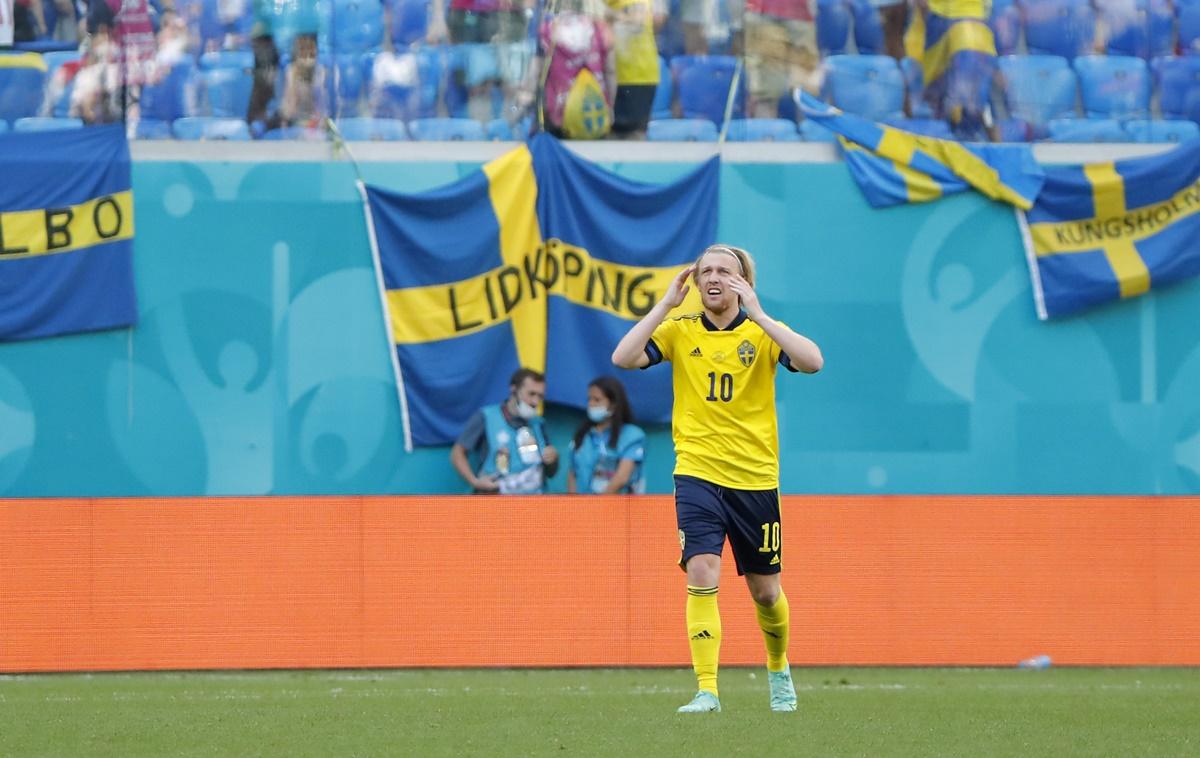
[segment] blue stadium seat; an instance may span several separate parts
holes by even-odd
[[[407,141],[409,137],[404,122],[395,119],[373,118],[343,118],[338,121],[338,128],[343,138],[348,141]]]
[[[899,61],[907,92],[910,110],[914,118],[928,118],[932,116],[932,109],[923,96],[923,68],[921,63],[913,58],[906,57]]]
[[[1154,62],[1154,71],[1157,79],[1161,112],[1164,118],[1187,119],[1200,122],[1200,56],[1172,57],[1157,58]]]
[[[172,130],[177,138],[181,140],[213,140],[246,141],[251,139],[247,123],[243,119],[233,118],[202,117],[186,117],[178,119],[172,124]]]
[[[1021,11],[1016,0],[994,0],[989,21],[989,25],[993,32],[998,55],[1010,55],[1017,52],[1021,31]]]
[[[9,131],[9,126],[7,121],[0,119],[0,133],[4,133]]]
[[[941,119],[892,117],[884,123],[915,134],[942,139],[954,140],[955,137],[948,123]]]
[[[199,72],[198,77],[201,83],[207,105],[208,115],[226,118],[242,118],[247,114],[252,87],[252,74],[249,70],[234,68],[218,68]]]
[[[723,122],[729,93],[737,63],[736,59],[730,56],[676,56],[670,63],[677,91],[681,111],[684,118],[706,118],[718,125]],[[738,92],[735,97],[731,118],[740,118],[744,116],[745,93],[745,74],[739,78]]]
[[[83,121],[78,118],[32,117],[24,117],[13,122],[13,132],[40,132],[79,129],[84,127]]]
[[[37,68],[0,66],[0,119],[12,121],[21,118],[37,115],[42,105],[47,77],[45,73]]]
[[[1103,118],[1143,118],[1149,115],[1151,84],[1149,69],[1145,61],[1136,57],[1095,55],[1077,57],[1073,64],[1079,77],[1082,100],[1085,113],[1090,117]]]
[[[199,65],[201,70],[232,69],[252,70],[254,66],[253,54],[249,51],[223,50],[206,52],[199,57]]]
[[[190,60],[186,59],[175,64],[159,82],[143,86],[139,100],[142,117],[170,122],[187,114],[187,93],[190,81],[194,75],[194,67]]]
[[[884,33],[878,8],[869,0],[850,0],[854,22],[853,27],[853,34],[857,50],[859,54],[875,55],[884,53]]]
[[[672,118],[672,101],[674,94],[674,90],[671,69],[664,59],[659,56],[660,80],[656,89],[651,111],[651,119],[661,119]]]
[[[720,136],[716,126],[710,119],[661,119],[650,121],[647,130],[647,140],[652,141],[675,141],[716,142]]]
[[[47,68],[47,79],[49,79],[59,67],[65,63],[79,60],[81,54],[76,50],[70,50],[68,51],[49,51],[41,54]],[[46,7],[52,6],[52,3],[47,3]]]
[[[336,89],[338,98],[339,112],[357,112],[359,103],[365,91],[365,80],[363,64],[359,53],[339,53],[335,59],[334,71],[336,78]]]
[[[997,138],[999,142],[1014,143],[1023,143],[1035,140],[1032,127],[1022,119],[1010,117],[998,120],[996,124]]]
[[[1183,55],[1200,55],[1200,0],[1181,0],[1175,5],[1178,29],[1178,48]]]
[[[1188,120],[1162,119],[1153,120],[1132,120],[1125,123],[1125,129],[1129,134],[1134,142],[1145,143],[1177,143],[1200,137],[1200,127],[1195,122]]]
[[[149,118],[142,118],[136,123],[135,128],[134,139],[141,140],[168,140],[172,139],[171,126],[169,122],[157,119]]]
[[[362,52],[382,44],[384,33],[383,4],[377,0],[333,0],[332,15],[333,38],[332,47],[338,53]],[[397,19],[394,24],[402,19]]]
[[[732,142],[763,141],[787,142],[796,141],[802,141],[795,122],[780,118],[773,119],[767,118],[752,118],[750,119],[734,119],[730,121],[727,133],[727,140]]]
[[[822,56],[845,54],[850,33],[852,12],[847,0],[817,0],[817,10],[816,29],[818,46]]]
[[[1049,138],[1052,142],[1075,143],[1110,143],[1131,142],[1131,137],[1123,128],[1121,122],[1115,119],[1101,119],[1086,118],[1082,119],[1058,119],[1050,121],[1048,125]]]
[[[408,126],[413,139],[424,141],[486,141],[486,135],[482,124],[474,119],[458,118],[423,118],[413,120]]]
[[[805,142],[832,143],[837,143],[837,137],[835,133],[814,121],[810,120],[806,120],[799,123],[799,130]]]
[[[826,59],[827,71],[825,87],[833,104],[844,111],[877,121],[902,114],[905,91],[904,77],[896,61],[891,57],[879,55],[839,55]]]
[[[1173,49],[1173,14],[1169,0],[1096,0],[1095,4],[1102,27],[1107,30],[1105,47],[1107,54],[1132,56],[1147,58],[1169,54]]]
[[[296,126],[290,126],[269,130],[262,135],[262,139],[269,141],[294,141],[317,142],[325,141],[325,130]]]
[[[430,11],[430,0],[396,0],[392,4],[391,35],[393,43],[398,47],[403,48],[413,44],[422,42],[426,36]]]
[[[1089,0],[1038,0],[1024,3],[1023,14],[1025,38],[1029,53],[1061,56],[1069,59],[1090,53],[1094,44],[1096,17]]]
[[[437,47],[421,47],[410,53],[402,53],[392,59],[391,65],[381,66],[383,58],[369,54],[363,58],[372,99],[371,112],[374,117],[407,119],[436,117],[440,96],[447,79],[444,66],[446,60],[456,58],[453,47],[450,51]],[[451,114],[465,114],[466,96],[465,89],[454,98],[447,87],[447,108]]]
[[[1047,123],[1052,119],[1069,117],[1076,114],[1077,78],[1067,59],[1059,56],[1035,55],[1002,56],[997,63],[1005,81],[1004,96],[1008,111],[1011,116],[1021,119],[1031,125],[1037,137],[1045,136]]]
[[[514,138],[512,126],[504,119],[499,118],[489,121],[485,126],[486,139],[493,141],[512,141]]]

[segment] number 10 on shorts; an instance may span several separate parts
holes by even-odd
[[[781,536],[781,532],[780,521],[761,523],[763,535],[762,545],[758,548],[758,552],[763,553],[777,552],[780,550]]]

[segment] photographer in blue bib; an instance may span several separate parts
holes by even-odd
[[[587,419],[577,428],[567,454],[568,467],[567,489],[569,493],[599,494],[644,493],[643,465],[645,442],[645,432],[632,422],[632,414],[624,387],[620,381],[610,375],[595,378],[588,386],[587,407]]]
[[[545,481],[556,473],[559,462],[558,451],[548,442],[542,417],[539,412],[545,393],[545,376],[531,369],[521,368],[514,373],[510,381],[510,396],[502,403],[483,407],[472,416],[451,450],[451,461],[454,468],[475,493],[524,494],[542,494],[545,490]]]

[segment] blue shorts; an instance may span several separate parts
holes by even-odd
[[[727,536],[733,552],[738,574],[776,574],[780,572],[782,555],[779,490],[741,490],[721,486],[695,477],[676,475],[674,479],[677,519],[681,548],[680,566],[685,568],[690,557],[701,554],[721,555]]]

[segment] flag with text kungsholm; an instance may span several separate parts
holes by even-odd
[[[1072,166],[1055,166],[1046,168],[1046,181],[1033,207],[1021,215],[1022,230],[1034,288],[1037,311],[1040,319],[1069,315],[1097,305],[1131,297],[1200,274],[1200,138],[1151,157]]]
[[[134,222],[129,150],[122,124],[71,130],[0,135],[0,292],[0,341],[30,339],[128,326],[138,321],[132,262]]]

